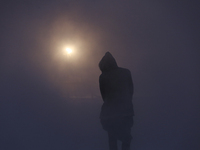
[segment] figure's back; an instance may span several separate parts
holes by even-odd
[[[127,69],[118,67],[116,62],[113,56],[108,52],[107,52],[100,62],[99,65],[100,69],[102,72],[99,79],[100,90],[104,103],[101,110],[101,118],[113,117],[126,116],[130,116],[134,115],[132,101],[133,90],[133,86],[131,74],[129,70]]]
[[[110,99],[119,99],[124,98],[122,99],[127,99],[131,100],[132,98],[133,90],[133,86],[132,82],[131,75],[130,71],[128,69],[120,68],[119,67],[117,68],[112,70],[108,72],[102,73],[102,75],[100,77],[100,84],[104,85],[103,86],[104,95],[105,99],[109,100]]]
[[[132,138],[131,133],[131,128],[133,125],[133,116],[134,114],[132,100],[133,90],[133,86],[131,74],[129,70],[127,69],[118,67],[118,66],[113,56],[108,52],[107,52],[103,58],[101,60],[99,64],[99,67],[102,72],[102,73],[99,78],[100,91],[104,102],[101,108],[100,118],[103,129],[107,131],[108,132],[109,142],[109,146],[110,150],[118,149],[117,148],[117,140],[121,140],[122,142],[122,149],[130,149],[130,143]]]

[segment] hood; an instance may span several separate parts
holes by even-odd
[[[99,63],[99,67],[102,72],[104,72],[112,70],[118,68],[115,58],[112,56],[110,52],[106,52],[105,54]]]

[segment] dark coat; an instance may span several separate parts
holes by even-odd
[[[102,72],[102,73],[99,78],[99,83],[101,95],[104,102],[102,106],[101,111],[100,118],[103,119],[116,118],[128,116],[133,116],[134,114],[132,101],[133,91],[133,86],[131,74],[129,70],[127,69],[118,67],[116,62],[113,56],[108,52],[107,52],[100,62],[99,67]]]

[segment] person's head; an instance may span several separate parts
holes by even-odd
[[[99,63],[99,67],[102,72],[104,72],[114,69],[116,69],[118,66],[115,59],[110,52],[106,52],[105,54]]]

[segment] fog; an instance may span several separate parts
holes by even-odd
[[[98,78],[101,73],[97,65],[107,50],[111,52],[115,58],[119,66],[130,69],[135,87],[133,101],[135,113],[132,133],[133,137],[132,148],[138,150],[161,149],[165,150],[173,149],[180,150],[199,149],[199,128],[200,124],[199,117],[200,113],[199,90],[200,86],[199,75],[199,36],[198,32],[199,24],[199,10],[196,3],[161,1],[147,1],[117,2],[91,1],[82,1],[25,1],[4,1],[0,7],[0,48],[0,118],[1,122],[0,149],[4,150],[15,149],[24,150],[61,149],[93,149],[97,150],[108,149],[107,133],[102,129],[99,119],[100,108],[103,102],[99,91]],[[67,56],[62,50],[68,46],[73,47],[74,51],[71,56]]]

